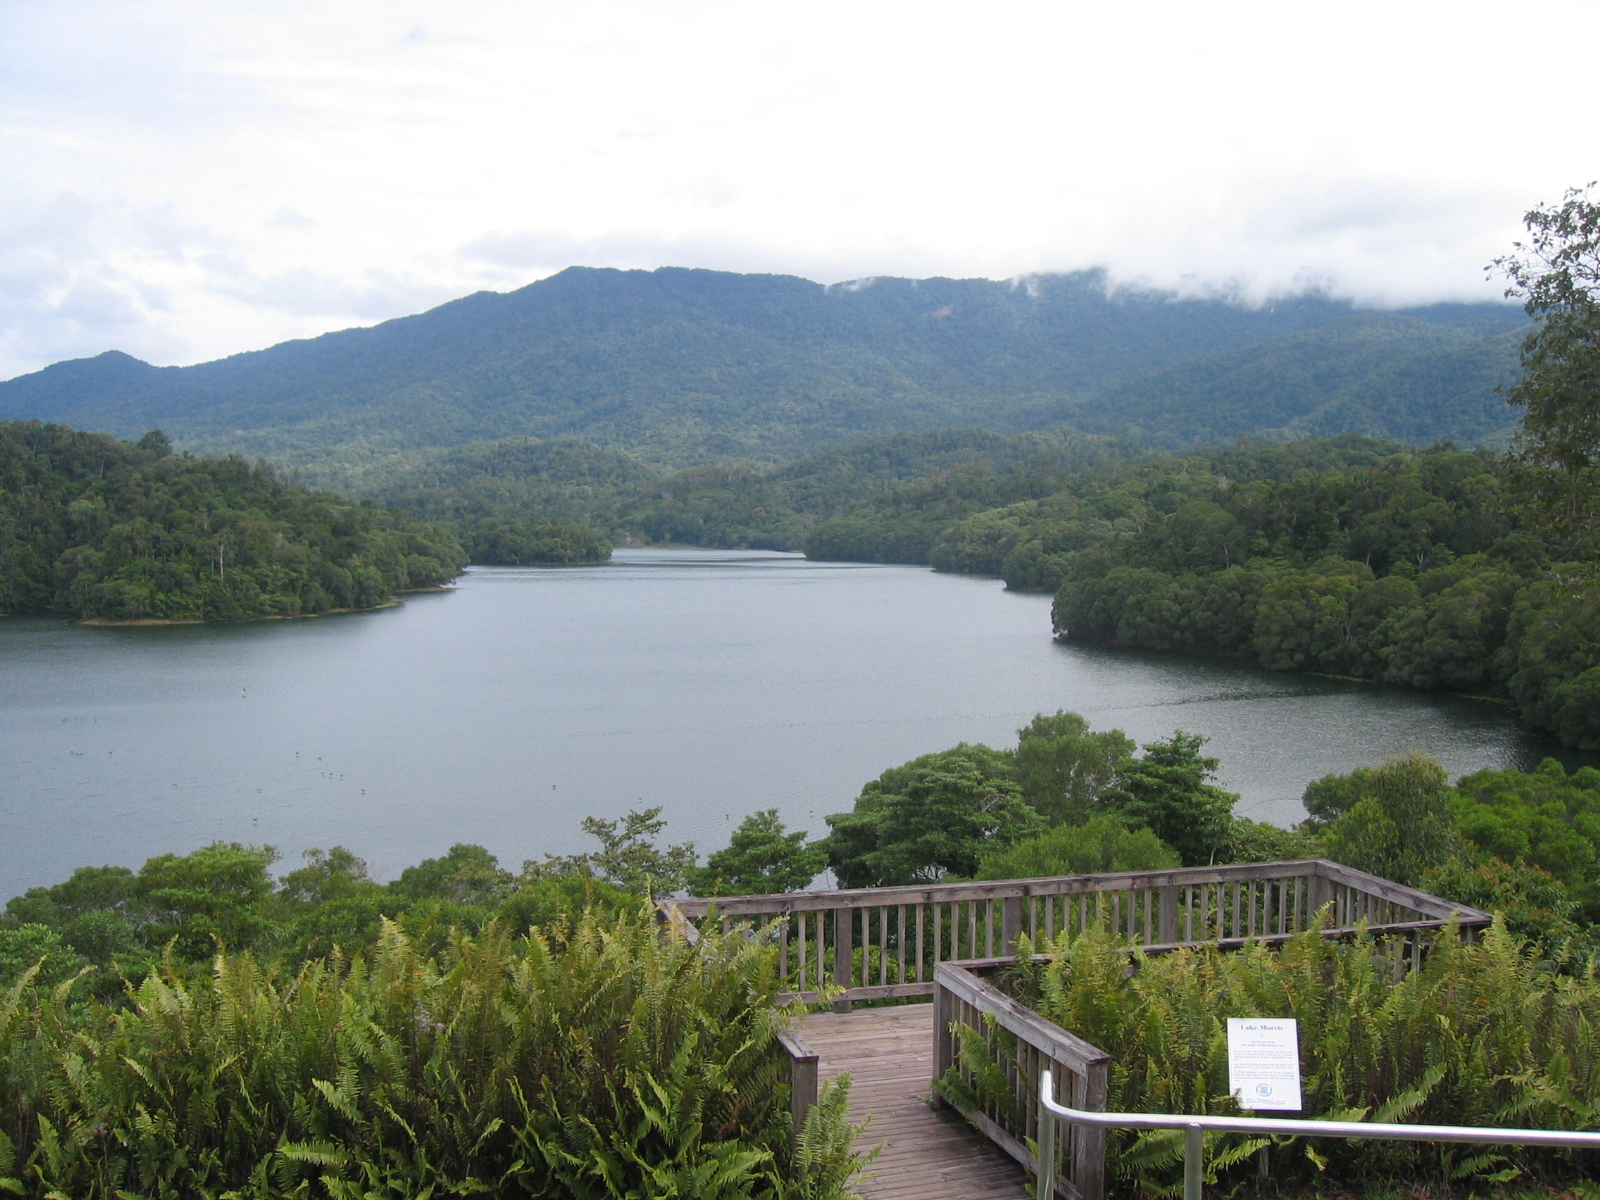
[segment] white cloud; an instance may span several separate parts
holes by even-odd
[[[115,346],[157,361],[189,361],[403,313],[481,287],[513,287],[573,263],[788,271],[827,281],[886,274],[1008,277],[1104,264],[1116,279],[1265,295],[1313,278],[1374,303],[1496,295],[1480,269],[1514,238],[1522,210],[1600,173],[1585,137],[1558,118],[1591,107],[1581,71],[1546,73],[1534,113],[1506,49],[1531,37],[1525,5],[1359,0],[1335,7],[1234,0],[1107,5],[1077,0],[1016,0],[983,6],[862,0],[758,5],[722,0],[347,0],[334,6],[294,0],[11,0],[0,24],[0,376]],[[1570,0],[1544,7],[1537,19],[1577,46],[1600,34],[1600,8]]]

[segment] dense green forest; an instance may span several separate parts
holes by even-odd
[[[487,519],[545,519],[613,530],[619,503],[655,483],[662,473],[627,452],[603,449],[583,440],[516,437],[490,442],[478,442],[443,450],[416,461],[390,461],[373,465],[366,475],[350,480],[351,488],[381,504],[410,511],[425,519],[467,525]]]
[[[152,432],[135,444],[36,422],[0,422],[0,614],[55,612],[105,620],[224,620],[300,615],[380,605],[402,590],[441,585],[454,577],[467,559],[454,537],[445,530],[399,513],[285,485],[272,471],[234,458],[201,458],[172,452],[164,435]]]
[[[1414,440],[1494,438],[1512,424],[1492,389],[1515,369],[1515,338],[1527,320],[1513,305],[1445,305],[1373,314],[1315,292],[1259,304],[1112,287],[1101,273],[1047,274],[1012,281],[880,278],[827,287],[798,278],[669,268],[650,272],[573,268],[513,293],[472,295],[419,315],[183,368],[156,368],[118,352],[64,363],[0,384],[0,418],[49,420],[129,436],[160,426],[184,448],[265,457],[339,489],[380,487],[383,473],[465,444],[506,438],[575,439],[637,455],[661,472],[721,461],[763,470],[824,450],[887,435],[959,426],[1008,433],[1055,428],[1146,437],[1169,449],[1249,433],[1359,432]]]
[[[607,562],[613,548],[611,542],[587,526],[535,520],[489,519],[472,524],[461,536],[469,559],[474,564],[508,566],[593,564]]]

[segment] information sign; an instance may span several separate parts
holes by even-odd
[[[1300,1111],[1302,1105],[1297,1023],[1294,1019],[1257,1018],[1228,1018],[1229,1087],[1244,1109]]]

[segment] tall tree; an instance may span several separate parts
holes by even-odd
[[[1053,715],[1037,714],[1029,725],[1019,730],[1019,744],[1013,760],[1013,772],[1022,789],[1023,798],[1051,824],[1081,824],[1088,820],[1091,804],[1113,782],[1117,760],[1132,753],[1136,744],[1118,729],[1091,733],[1088,722],[1079,714],[1059,711]]]
[[[1215,862],[1226,850],[1232,822],[1232,810],[1239,797],[1211,783],[1220,761],[1199,753],[1207,738],[1177,730],[1169,740],[1144,744],[1142,757],[1125,757],[1118,762],[1116,785],[1101,797],[1101,806],[1120,815],[1134,827],[1149,827],[1161,840],[1178,852],[1185,867]]]
[[[1523,377],[1507,392],[1510,403],[1527,409],[1515,443],[1513,488],[1531,511],[1539,515],[1564,557],[1574,558],[1594,550],[1600,527],[1600,202],[1592,196],[1594,185],[1568,190],[1559,205],[1540,205],[1524,216],[1530,239],[1493,264],[1511,280],[1506,295],[1521,298],[1537,323],[1522,345]]]
[[[1345,864],[1414,887],[1425,871],[1448,861],[1461,847],[1446,770],[1436,761],[1415,751],[1391,758],[1379,767],[1360,770],[1341,780],[1333,776],[1308,787],[1306,806],[1315,818],[1333,814],[1324,837],[1330,856]]]
[[[733,833],[728,848],[709,854],[706,866],[689,871],[690,889],[696,895],[767,894],[803,890],[826,865],[826,855],[821,843],[808,842],[805,830],[787,831],[776,809],[766,809],[747,816]]]

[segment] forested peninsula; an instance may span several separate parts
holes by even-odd
[[[269,469],[235,457],[209,458],[173,453],[165,435],[152,431],[134,444],[49,423],[0,421],[0,614],[55,613],[108,621],[209,621],[295,616],[379,606],[401,591],[442,585],[457,576],[467,557],[451,532],[402,513],[290,486]]]

